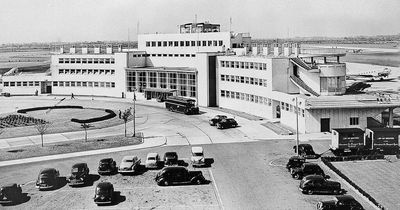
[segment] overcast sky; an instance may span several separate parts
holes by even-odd
[[[0,43],[63,41],[128,40],[128,28],[130,32],[130,40],[137,40],[137,26],[139,21],[139,33],[177,33],[177,25],[194,21],[196,13],[198,22],[208,21],[221,24],[223,32],[229,30],[230,16],[232,20],[232,30],[236,32],[250,32],[253,38],[282,38],[300,36],[344,36],[390,34],[400,34],[400,0],[0,0]]]

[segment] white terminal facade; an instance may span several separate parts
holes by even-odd
[[[351,95],[345,94],[346,86],[346,64],[340,62],[340,58],[346,54],[335,49],[302,49],[297,43],[252,45],[250,35],[246,33],[221,32],[219,24],[203,23],[190,23],[181,25],[177,34],[142,34],[138,36],[138,49],[125,51],[119,47],[115,49],[111,46],[89,48],[85,46],[78,48],[72,46],[67,53],[62,46],[58,54],[52,55],[50,71],[42,74],[20,74],[17,69],[12,69],[2,77],[2,92],[7,92],[13,95],[30,95],[34,94],[75,95],[121,97],[133,98],[133,91],[139,92],[138,97],[155,98],[162,94],[172,94],[196,99],[199,106],[216,106],[241,111],[276,121],[296,129],[296,112],[300,133],[308,133],[329,131],[333,128],[358,128],[365,129],[371,123],[382,122],[381,113],[385,111],[389,112],[387,121],[388,126],[393,126],[393,109],[400,106],[400,101],[393,99],[389,100],[363,94]]]

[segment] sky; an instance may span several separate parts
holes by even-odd
[[[276,38],[322,36],[338,37],[364,35],[379,35],[400,34],[400,0],[0,0],[0,43],[54,42],[87,41],[104,41],[137,40],[137,33],[177,33],[178,25],[195,21],[197,15],[197,22],[207,21],[220,24],[223,31],[248,32],[255,38]]]

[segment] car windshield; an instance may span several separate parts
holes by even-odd
[[[156,158],[154,157],[148,157],[148,160],[156,160]]]
[[[97,188],[97,194],[105,194],[109,192],[109,189],[99,188]]]
[[[203,153],[193,153],[193,156],[203,156]]]
[[[83,168],[72,168],[72,173],[84,172],[82,171],[84,171]]]
[[[133,160],[131,159],[125,159],[124,162],[133,162]]]
[[[39,182],[41,183],[45,183],[49,182],[50,179],[46,177],[41,177],[43,178],[40,178]]]

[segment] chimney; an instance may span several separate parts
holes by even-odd
[[[269,50],[270,52],[270,46],[268,44],[264,44],[262,50],[262,54],[265,55],[269,55],[270,54]]]
[[[279,56],[281,53],[281,48],[279,47],[279,43],[275,43],[273,44],[274,50],[274,56]]]
[[[300,53],[300,44],[298,43],[293,43],[292,46],[292,51],[297,58]]]
[[[75,54],[75,49],[76,51],[75,46],[76,45],[72,45],[70,48],[70,54]]]
[[[258,54],[258,48],[257,44],[252,44],[252,55],[255,56]]]
[[[120,45],[122,44],[118,45],[118,52],[122,52],[122,45]]]
[[[284,56],[290,57],[288,56],[290,56],[292,52],[291,45],[290,43],[284,43],[283,46],[283,52]]]
[[[95,45],[94,48],[94,54],[100,54],[100,46],[99,45]]]
[[[87,45],[83,45],[85,46],[82,46],[82,54],[87,54],[88,52],[88,50]]]
[[[112,46],[113,45],[107,45],[106,50],[106,54],[112,54],[113,53]]]
[[[62,44],[60,47],[60,54],[63,54],[64,52],[64,46]]]

